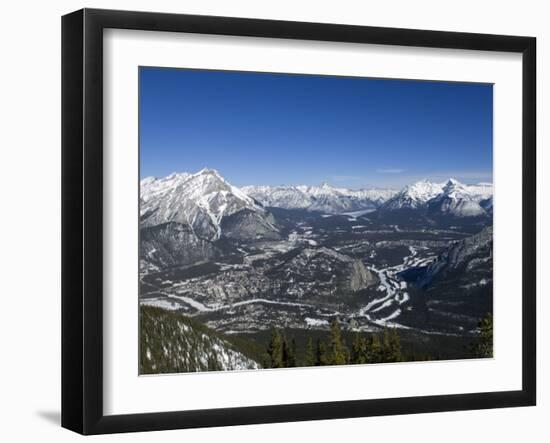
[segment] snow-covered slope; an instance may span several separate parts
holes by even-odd
[[[481,216],[487,213],[480,205],[479,200],[477,195],[474,196],[470,190],[464,185],[454,179],[450,179],[443,188],[441,193],[428,202],[429,209],[437,213],[459,217],[466,217]]]
[[[319,186],[247,186],[240,189],[230,184],[214,169],[204,169],[194,174],[175,173],[163,178],[146,178],[141,181],[141,197],[140,214],[142,227],[150,227],[170,222],[174,222],[189,226],[197,237],[212,241],[219,239],[225,225],[227,236],[244,239],[257,238],[277,238],[278,230],[273,217],[266,207],[275,207],[289,209],[303,209],[334,214],[356,211],[380,209],[385,212],[403,209],[419,209],[428,210],[433,214],[449,215],[463,217],[481,216],[492,212],[492,184],[465,185],[453,179],[440,183],[423,180],[407,186],[398,192],[388,189],[363,189],[357,190],[335,187],[325,183]]]
[[[493,189],[492,184],[485,183],[473,185],[465,185],[452,178],[442,183],[437,183],[427,180],[423,180],[407,186],[381,206],[382,211],[392,211],[404,209],[425,209],[436,215],[450,215],[458,217],[470,217],[487,215],[492,209],[492,195]]]
[[[244,192],[267,207],[277,207],[287,209],[304,209],[329,213],[338,213],[368,209],[375,209],[396,193],[392,189],[366,189],[354,190],[336,187],[324,183],[319,186],[248,186],[241,188]]]
[[[194,233],[199,237],[210,240],[217,240],[222,236],[221,223],[224,218],[240,213],[246,213],[249,221],[257,224],[255,231],[258,235],[276,235],[277,229],[271,214],[249,196],[223,179],[215,169],[204,169],[194,174],[181,173],[158,179],[149,177],[141,180],[140,211],[140,218],[142,227],[159,225],[169,222],[175,222],[190,226]]]
[[[251,197],[258,201],[263,205],[267,207],[278,207],[288,209],[304,209],[309,207],[312,203],[311,198],[300,187],[290,186],[246,186],[241,188],[241,190]]]
[[[429,201],[441,193],[444,187],[439,183],[435,183],[428,180],[422,180],[405,187],[398,193],[386,202],[382,207],[384,210],[409,209],[415,209],[424,206]]]
[[[152,306],[148,306],[145,298],[140,309],[140,374],[159,373],[190,372],[221,370],[234,370],[257,369],[261,367],[257,362],[246,356],[220,335],[210,330],[197,321],[187,318],[182,315]]]
[[[486,200],[488,199],[492,199],[493,193],[493,187],[492,183],[478,183],[480,184],[464,185],[469,192],[472,198],[476,199],[478,201]]]

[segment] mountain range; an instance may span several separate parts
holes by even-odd
[[[379,211],[384,213],[403,210],[420,210],[430,214],[460,217],[491,216],[493,204],[493,188],[491,183],[468,185],[451,178],[443,183],[421,180],[398,191],[390,189],[362,189],[356,190],[332,186],[326,183],[319,186],[247,186],[239,188],[228,183],[215,169],[204,169],[196,173],[175,173],[163,178],[148,177],[141,181],[140,212],[141,227],[149,227],[171,222],[188,225],[194,234],[201,238],[213,241],[220,239],[223,232],[226,237],[246,239],[250,237],[272,239],[278,239],[279,230],[269,208],[298,209],[333,214]]]
[[[278,229],[271,213],[255,200],[242,191],[225,180],[214,169],[204,169],[194,174],[184,173],[175,173],[160,179],[150,177],[141,181],[140,192],[140,227],[149,227],[171,222],[187,225],[197,237],[212,241],[220,239],[223,226],[225,236],[234,238],[247,237],[278,239]]]
[[[462,217],[470,217],[487,215],[491,214],[493,193],[491,184],[465,185],[452,178],[443,183],[435,183],[428,180],[423,180],[407,186],[379,207],[383,211],[391,211],[405,209],[427,209],[432,213]]]
[[[436,356],[467,356],[464,346],[476,333],[477,322],[492,310],[492,223],[493,185],[488,183],[465,184],[451,178],[443,182],[422,180],[399,189],[349,189],[324,183],[319,186],[233,186],[214,169],[204,169],[194,173],[175,173],[163,178],[144,178],[140,184],[140,303],[142,307],[141,364],[142,373],[175,372],[203,370],[256,368],[266,345],[267,330],[274,328],[322,333],[333,319],[351,331],[368,333],[395,326],[414,340],[414,345],[438,350]],[[454,352],[440,342],[441,335],[446,343],[454,342]],[[238,341],[245,336],[253,348]]]
[[[340,213],[364,210],[375,210],[397,192],[391,189],[362,189],[358,190],[336,187],[324,183],[319,186],[307,186],[303,185],[293,186],[244,186],[241,190],[267,207],[277,207],[287,209],[303,209],[328,213]]]

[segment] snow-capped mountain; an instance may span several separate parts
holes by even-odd
[[[466,186],[451,178],[443,188],[441,193],[428,202],[429,210],[438,213],[460,217],[484,216],[487,212],[481,207],[479,201]]]
[[[492,199],[493,195],[493,183],[478,183],[480,184],[465,185],[469,192],[472,197],[478,201],[484,201],[482,200]]]
[[[465,185],[452,178],[442,183],[437,183],[427,180],[423,180],[407,186],[381,206],[381,211],[392,211],[406,209],[422,209],[429,210],[431,214],[448,215],[459,217],[470,217],[486,215],[492,211],[492,195],[493,189],[492,184],[483,183],[472,185]]]
[[[410,185],[405,186],[401,191],[387,201],[382,207],[383,209],[388,210],[402,209],[406,208],[411,209],[422,207],[429,201],[438,195],[443,191],[443,186],[439,183],[435,183],[428,180],[422,180]]]
[[[140,219],[142,227],[149,227],[171,222],[179,223],[190,226],[193,231],[198,237],[214,241],[220,238],[222,234],[222,222],[229,217],[237,218],[242,215],[247,219],[246,224],[254,224],[253,232],[258,236],[277,236],[277,230],[272,215],[253,199],[223,179],[215,169],[204,169],[194,174],[181,173],[158,179],[150,177],[142,180],[141,185]]]
[[[246,186],[241,188],[241,190],[251,197],[260,202],[264,207],[278,207],[288,209],[304,209],[309,207],[312,203],[311,199],[300,187],[294,186]]]
[[[241,190],[267,207],[277,207],[287,209],[304,209],[329,213],[339,213],[377,208],[389,198],[395,194],[395,190],[385,189],[366,189],[354,190],[336,187],[324,183],[319,186],[244,186]]]
[[[184,235],[190,239],[194,235],[200,240],[215,241],[223,237],[246,240],[259,239],[278,239],[279,231],[273,216],[265,207],[275,207],[289,209],[303,209],[333,214],[365,210],[379,209],[383,212],[405,209],[418,209],[429,215],[448,215],[460,217],[482,216],[492,213],[492,184],[465,185],[453,179],[440,183],[423,180],[407,186],[398,192],[388,189],[365,189],[357,190],[335,187],[325,183],[319,186],[247,186],[239,189],[229,183],[214,169],[204,169],[196,173],[175,173],[163,178],[148,177],[141,181],[140,221],[142,227],[152,227],[172,222],[188,226],[192,230]]]

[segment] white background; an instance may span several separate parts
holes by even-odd
[[[60,15],[83,6],[224,15],[384,26],[527,35],[538,36],[538,144],[540,153],[550,115],[542,110],[550,104],[549,92],[540,85],[543,77],[549,77],[550,35],[543,1],[497,2],[462,1],[454,4],[435,1],[354,2],[342,0],[325,4],[319,1],[310,2],[200,1],[180,2],[154,1],[90,1],[83,3],[78,1],[22,2],[3,5],[1,33],[0,106],[2,145],[0,152],[0,171],[2,275],[2,308],[0,320],[0,412],[2,419],[0,437],[6,441],[71,441],[83,438],[58,427],[60,386],[60,49]],[[548,304],[542,297],[550,288],[539,278],[539,407],[529,408],[404,416],[167,432],[99,437],[93,440],[150,441],[179,441],[183,439],[207,441],[274,441],[303,439],[321,441],[351,438],[364,440],[446,442],[479,441],[483,438],[495,441],[546,441],[550,433],[546,422],[550,412],[550,386],[545,379],[550,363],[543,346],[550,337],[550,328],[541,322]],[[539,156],[539,188],[542,195],[549,195],[548,180],[542,179],[541,169],[549,170],[548,157]],[[540,196],[539,226],[548,221],[548,202],[543,206]],[[539,230],[539,250],[549,247],[548,236]],[[539,275],[549,262],[546,257],[539,253]]]

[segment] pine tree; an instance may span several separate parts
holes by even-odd
[[[349,355],[348,351],[342,339],[340,327],[337,321],[333,320],[331,324],[328,355],[328,364],[333,365],[342,365],[348,363]]]
[[[358,364],[360,362],[361,358],[361,338],[358,332],[356,334],[352,343],[351,350],[350,359],[350,363],[354,364]]]
[[[480,321],[478,325],[479,333],[479,341],[476,345],[472,346],[472,352],[474,357],[481,358],[493,358],[493,317],[491,313],[489,313]]]
[[[327,364],[326,348],[324,343],[319,339],[317,339],[316,348],[316,352],[315,365],[318,366],[322,366]]]
[[[291,339],[288,355],[288,363],[287,367],[296,367],[296,342],[294,338]]]
[[[368,363],[379,363],[383,361],[382,348],[379,336],[376,334],[372,334],[370,338],[370,342],[368,347],[367,360]]]
[[[304,366],[315,366],[316,364],[316,357],[313,346],[313,341],[311,337],[308,337],[306,342],[305,355],[304,362]]]
[[[398,362],[402,360],[400,338],[396,328],[393,328],[389,334],[388,344],[388,348],[386,351],[386,361],[391,362]]]
[[[390,337],[389,332],[387,328],[384,328],[382,339],[382,362],[386,362],[391,361],[390,358]]]
[[[271,358],[267,350],[266,350],[262,356],[262,367],[265,368],[271,368]]]
[[[270,342],[268,346],[267,351],[269,358],[269,367],[274,368],[283,368],[283,341],[281,335],[277,329],[273,329]]]
[[[355,364],[363,364],[368,363],[368,344],[367,340],[358,333],[357,333],[353,342],[352,345],[350,360],[350,363]]]
[[[289,347],[287,339],[285,335],[283,335],[282,338],[282,357],[283,367],[288,367],[289,361]]]
[[[289,343],[286,336],[282,336],[282,359],[284,367],[296,367],[296,345],[294,337]]]

